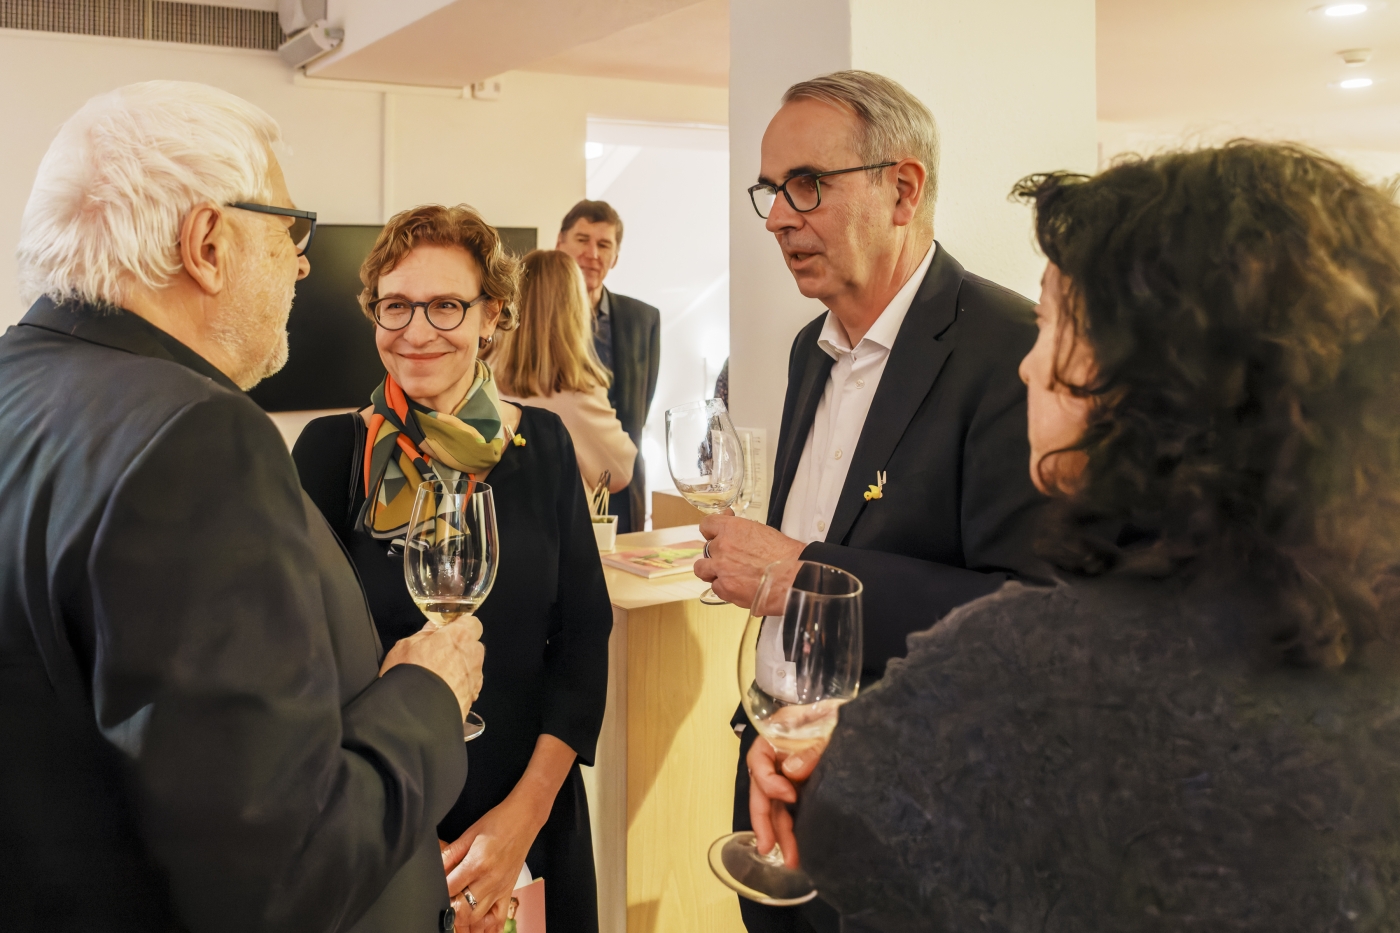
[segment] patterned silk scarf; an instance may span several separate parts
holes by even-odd
[[[376,539],[391,539],[405,535],[419,483],[433,479],[454,480],[464,473],[471,476],[491,470],[500,460],[508,437],[500,412],[500,405],[490,368],[478,359],[473,384],[455,414],[433,411],[408,399],[390,375],[372,393],[373,412],[370,419],[364,462],[366,501],[358,519],[360,526]]]

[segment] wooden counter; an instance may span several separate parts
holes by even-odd
[[[736,674],[738,645],[748,613],[734,606],[709,607],[698,602],[706,584],[689,574],[650,580],[605,566],[613,610],[608,704],[594,768],[582,769],[589,798],[599,892],[600,930],[610,933],[744,933],[735,895],[713,877],[705,858],[711,842],[731,829],[734,778],[739,742],[728,723],[739,701]],[[674,543],[700,538],[696,525],[618,536],[617,550]]]

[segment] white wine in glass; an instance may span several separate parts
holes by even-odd
[[[716,514],[731,508],[739,497],[745,476],[745,458],[742,443],[731,422],[724,402],[718,398],[676,406],[666,412],[667,458],[673,481],[680,494],[698,510],[707,514]],[[710,588],[700,598],[706,605],[724,605],[725,601],[717,597]]]
[[[404,568],[406,584],[413,601],[429,620],[443,626],[475,611],[488,596],[495,579],[499,557],[499,546],[492,488],[465,476],[453,481],[430,480],[419,484],[405,541]],[[464,737],[469,742],[484,732],[485,721],[472,710],[464,722]]]
[[[745,712],[756,731],[784,756],[824,747],[838,722],[840,706],[857,696],[863,657],[862,585],[854,576],[837,568],[809,561],[787,560],[769,564],[760,580],[740,647],[738,662],[739,687]],[[743,897],[773,906],[793,906],[815,898],[818,890],[804,871],[787,867],[778,844],[765,854],[759,853],[754,832],[738,832],[720,838],[709,848],[709,865],[720,880]]]

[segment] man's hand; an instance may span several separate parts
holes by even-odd
[[[381,676],[389,669],[400,664],[413,664],[426,668],[442,678],[457,697],[464,720],[481,689],[484,648],[480,642],[482,626],[475,616],[469,615],[445,625],[429,623],[419,632],[398,641],[388,653],[380,671]]]
[[[746,761],[750,777],[750,815],[759,854],[769,853],[775,842],[781,846],[785,864],[790,868],[799,868],[799,855],[793,827],[793,820],[786,804],[796,804],[798,798],[797,785],[808,779],[820,760],[825,743],[792,755],[786,755],[778,751],[760,736],[751,747]]]
[[[706,516],[700,524],[700,531],[708,542],[708,557],[695,561],[694,572],[699,578],[710,583],[716,595],[730,603],[746,609],[750,607],[764,569],[773,561],[799,558],[806,545],[768,526],[749,520],[735,517],[730,510],[720,514]]]

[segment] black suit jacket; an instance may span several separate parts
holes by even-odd
[[[609,291],[613,356],[613,381],[608,395],[623,427],[638,448],[632,483],[628,488],[633,530],[641,531],[646,513],[644,461],[641,454],[643,430],[656,389],[660,359],[660,317],[658,309],[636,299]]]
[[[905,655],[907,634],[926,628],[956,606],[996,590],[1009,578],[1042,579],[1046,574],[1032,550],[1035,520],[1043,499],[1030,482],[1025,389],[1016,370],[1036,338],[1031,302],[1016,293],[970,274],[940,244],[896,339],[872,403],[824,542],[810,543],[801,556],[845,569],[864,582],[865,675],[879,678],[888,659]],[[769,525],[781,528],[786,501],[834,361],[817,345],[825,315],[805,326],[794,342],[776,457]],[[863,495],[881,470],[888,475],[882,498],[866,500]]]
[[[361,588],[335,536],[303,493],[283,441],[270,420],[218,370],[168,335],[128,312],[56,306],[42,299],[0,339],[0,714],[0,929],[59,931],[264,931],[435,930],[447,897],[434,830],[465,781],[466,765],[457,700],[439,677],[418,666],[398,666],[379,678],[380,647]]]

